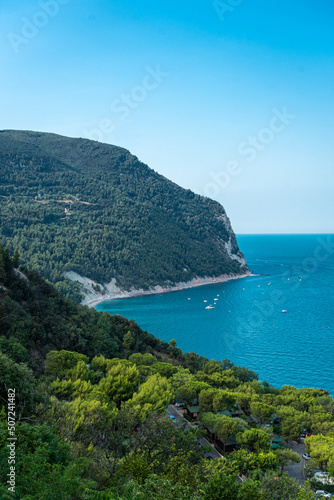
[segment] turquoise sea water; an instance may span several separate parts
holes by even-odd
[[[228,358],[235,363],[252,369],[259,373],[260,378],[278,387],[284,384],[291,384],[297,387],[321,387],[334,394],[334,235],[240,235],[237,239],[249,266],[255,276],[220,284],[203,286],[182,291],[134,298],[107,301],[98,305],[97,310],[120,314],[137,322],[140,326],[161,339],[168,341],[175,339],[182,350],[194,352],[218,360]],[[214,305],[215,309],[205,310],[206,305]]]

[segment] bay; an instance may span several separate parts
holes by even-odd
[[[277,387],[288,383],[299,387],[320,387],[334,394],[334,290],[334,250],[331,245],[334,241],[334,235],[239,235],[236,239],[254,276],[219,284],[203,286],[171,293],[105,301],[96,306],[97,310],[121,315],[134,320],[144,329],[165,341],[176,340],[178,346],[185,352],[192,351],[212,359],[220,360],[227,358],[237,364],[255,370],[261,379]],[[205,309],[210,304],[215,309]]]

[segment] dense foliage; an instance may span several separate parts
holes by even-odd
[[[107,313],[99,313],[95,309],[79,305],[66,298],[36,272],[24,269],[18,270],[18,253],[11,258],[8,250],[0,245],[0,350],[17,362],[28,362],[29,366],[38,371],[43,370],[43,360],[49,351],[62,349],[73,350],[89,356],[103,354],[108,357],[119,356],[124,357],[135,353],[159,353],[163,357],[195,367],[200,366],[204,359],[194,354],[185,355],[175,346],[159,340],[139,327],[133,320],[128,320],[118,315],[112,316]]]
[[[153,171],[124,149],[83,139],[71,139],[51,134],[11,131],[1,131],[0,136],[0,241],[5,245],[19,251],[23,265],[38,271],[64,294],[80,301],[79,288],[62,274],[67,271],[74,271],[95,281],[97,289],[115,278],[119,286],[128,289],[132,287],[145,288],[156,285],[169,285],[194,278],[241,272],[240,264],[226,255],[225,244],[231,237],[231,249],[236,254],[241,255],[222,206],[216,202],[202,197],[180,187]]]
[[[323,389],[297,389],[289,385],[278,389],[258,380],[256,373],[243,367],[237,367],[227,360],[220,362],[181,352],[172,340],[169,344],[159,341],[123,318],[102,313],[75,304],[61,295],[34,272],[18,270],[18,254],[10,255],[8,250],[0,246],[0,482],[0,497],[4,500],[74,500],[119,499],[268,500],[276,499],[309,500],[315,498],[311,489],[331,489],[314,478],[303,489],[294,478],[284,475],[284,466],[300,461],[300,457],[287,446],[290,440],[299,440],[301,434],[307,432],[306,449],[312,456],[308,470],[322,470],[334,476],[334,399]],[[14,387],[16,391],[16,433],[18,442],[15,466],[16,476],[15,494],[8,492],[8,433],[7,412],[9,408],[7,390]],[[174,422],[164,412],[175,397],[190,405],[198,402],[199,416],[195,424]],[[205,458],[212,448],[199,443],[204,435],[210,440],[208,432],[215,435],[215,443],[223,458],[215,460]],[[234,437],[238,446],[229,455],[218,447]],[[278,448],[272,444],[275,437],[281,441]]]

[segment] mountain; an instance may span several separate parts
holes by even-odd
[[[235,236],[225,210],[219,203],[182,188],[155,172],[125,149],[84,139],[75,139],[47,133],[8,130],[0,132],[0,241],[11,249],[18,249],[22,263],[39,272],[67,296],[80,301],[82,291],[88,298],[106,296],[121,290],[148,290],[154,287],[170,287],[196,279],[247,273],[246,262],[238,247]]]

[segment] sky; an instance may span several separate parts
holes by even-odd
[[[2,0],[0,8],[0,96],[1,102],[0,129],[18,129],[51,132],[73,137],[84,137],[125,147],[153,169],[184,187],[219,201],[226,209],[236,233],[334,233],[334,138],[334,4],[329,0],[192,0],[160,2],[149,0]]]

